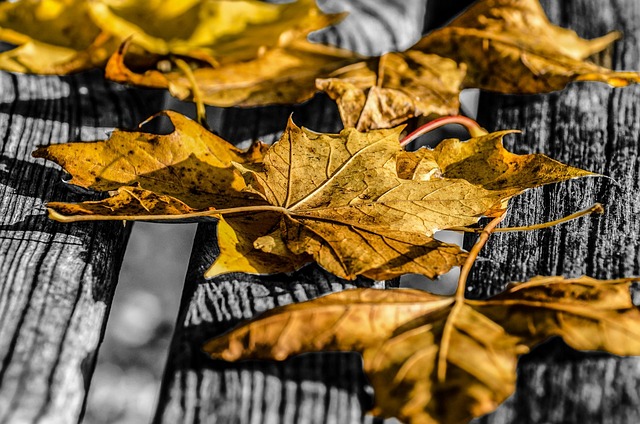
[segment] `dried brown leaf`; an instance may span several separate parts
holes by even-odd
[[[584,350],[602,350],[623,355],[640,355],[640,311],[630,302],[629,287],[631,280],[602,281],[584,277],[566,280],[560,277],[537,277],[526,283],[515,283],[502,294],[485,301],[466,301],[456,305],[454,298],[442,297],[415,290],[403,289],[388,290],[356,289],[333,294],[307,302],[279,307],[207,343],[203,348],[212,358],[230,361],[259,358],[282,360],[304,352],[331,351],[357,351],[363,354],[365,371],[374,388],[376,405],[373,413],[387,417],[396,417],[407,423],[460,423],[493,410],[514,391],[517,357],[549,337],[559,335],[573,347]],[[444,380],[437,376],[438,361],[446,360],[446,374]],[[442,338],[447,322],[452,330],[448,342]]]
[[[173,112],[164,112],[174,124],[175,130],[166,136],[116,130],[108,141],[92,143],[74,143],[38,149],[34,155],[55,160],[73,175],[71,183],[98,190],[122,190],[119,194],[107,200],[74,204],[49,203],[51,217],[64,221],[99,219],[156,220],[191,220],[225,216],[219,228],[221,255],[206,275],[210,277],[225,272],[239,271],[261,273],[292,271],[313,259],[332,273],[349,280],[361,275],[376,279],[391,278],[407,273],[419,273],[432,278],[462,264],[467,255],[460,248],[432,239],[436,230],[464,226],[477,222],[479,217],[500,214],[509,198],[528,188],[590,174],[537,155],[519,156],[506,152],[500,142],[503,132],[462,143],[456,140],[445,141],[441,150],[412,153],[404,152],[399,143],[400,128],[360,132],[352,128],[337,134],[322,134],[298,127],[291,121],[280,139],[265,154],[259,142],[249,152],[243,152],[205,130],[196,123]],[[426,179],[420,170],[425,163],[438,168],[427,171],[434,178]],[[477,168],[473,165],[486,160],[492,166]],[[536,174],[541,168],[547,175]]]
[[[413,49],[443,56],[467,65],[467,73],[464,83],[465,87],[476,87],[506,93],[541,93],[562,89],[572,81],[601,81],[617,87],[640,82],[640,74],[636,72],[619,72],[598,66],[586,60],[590,56],[602,50],[621,36],[615,32],[593,40],[582,39],[575,32],[550,24],[538,0],[480,0],[443,28],[424,37]]]

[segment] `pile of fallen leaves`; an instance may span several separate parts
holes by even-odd
[[[487,133],[473,126],[471,140],[446,139],[433,149],[405,150],[404,121],[421,115],[428,119],[458,113],[458,94],[466,86],[509,93],[538,93],[561,89],[573,81],[602,81],[617,87],[640,81],[640,73],[611,71],[585,60],[619,37],[617,32],[589,41],[550,23],[536,0],[481,0],[445,27],[430,33],[408,50],[371,58],[306,40],[308,33],[340,20],[340,15],[323,15],[312,0],[276,5],[246,0],[135,1],[131,0],[26,0],[0,4],[0,38],[18,46],[0,55],[0,67],[13,71],[63,73],[104,66],[107,79],[167,89],[177,97],[217,106],[249,106],[300,102],[323,90],[337,102],[345,129],[338,134],[320,134],[289,121],[279,141],[269,147],[257,141],[245,152],[174,111],[162,112],[173,123],[173,132],[163,135],[116,129],[107,141],[41,146],[33,155],[55,161],[72,175],[71,184],[110,194],[103,200],[74,203],[49,202],[49,216],[62,222],[100,220],[217,221],[219,255],[206,273],[207,278],[231,272],[262,274],[291,272],[312,261],[341,278],[389,279],[411,272],[434,278],[460,265],[462,269],[456,296],[444,297],[407,289],[387,290],[355,289],[274,310],[206,344],[205,349],[214,359],[268,358],[282,360],[302,352],[348,350],[362,352],[366,372],[375,389],[376,413],[414,423],[458,423],[491,411],[514,390],[516,358],[552,335],[562,336],[575,349],[602,350],[623,355],[640,355],[639,313],[628,295],[631,279],[600,281],[587,278],[540,277],[510,286],[501,295],[477,302],[464,299],[466,279],[477,254],[506,213],[509,200],[530,188],[594,174],[558,162],[541,154],[516,155],[505,150],[501,138],[514,131]],[[484,217],[491,218],[471,252],[433,238],[438,230],[479,231],[471,227]]]
[[[17,48],[0,54],[0,69],[22,72],[63,74],[106,65],[106,77],[119,82],[167,89],[176,97],[221,107],[296,103],[309,99],[318,91],[324,91],[337,102],[345,126],[364,130],[394,127],[413,117],[457,114],[459,107],[458,95],[463,88],[479,88],[506,93],[522,94],[547,92],[561,89],[572,81],[601,81],[617,86],[640,82],[637,72],[615,72],[585,60],[621,37],[615,32],[593,40],[582,39],[573,32],[550,24],[537,0],[480,0],[444,28],[431,32],[408,50],[367,58],[336,47],[307,41],[308,34],[340,20],[342,15],[324,15],[312,0],[300,0],[285,4],[268,4],[254,0],[187,0],[178,2],[166,0],[23,0],[0,4],[0,40],[16,44]]]

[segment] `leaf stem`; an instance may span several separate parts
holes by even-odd
[[[197,122],[205,128],[209,129],[206,116],[206,109],[202,97],[202,93],[198,85],[192,70],[188,64],[182,58],[173,58],[173,60],[176,65],[185,75],[191,86],[193,100],[196,106],[196,116]]]
[[[437,377],[439,382],[443,382],[446,378],[447,362],[448,351],[450,346],[454,323],[457,316],[461,309],[464,305],[467,279],[471,269],[479,253],[486,243],[497,225],[505,218],[506,211],[499,216],[493,219],[482,231],[478,240],[473,246],[461,270],[454,299],[455,302],[449,315],[444,325],[440,349],[437,362]]]
[[[224,215],[261,212],[280,212],[284,214],[289,214],[289,210],[278,206],[265,205],[261,206],[253,206],[239,207],[215,210],[214,209],[183,214],[149,215],[72,215],[70,216],[61,214],[51,207],[48,208],[48,213],[50,218],[59,222],[67,222],[90,221],[100,220],[109,221],[146,221],[191,219],[198,217],[215,217]]]
[[[381,88],[383,84],[385,75],[384,74],[384,62],[386,61],[387,55],[384,55],[378,58],[378,67],[377,65],[378,70],[376,78],[376,87]]]
[[[499,216],[495,218],[485,227],[484,227],[478,239],[471,249],[467,258],[461,269],[460,275],[458,281],[458,286],[455,295],[456,302],[464,302],[465,298],[466,284],[469,273],[479,253],[489,239],[490,235],[494,232],[496,227],[506,216],[506,211]]]
[[[438,118],[423,125],[409,134],[400,141],[400,145],[404,147],[419,137],[429,132],[446,125],[451,124],[458,124],[464,126],[472,137],[480,137],[489,133],[481,127],[475,120],[461,115],[456,115],[454,116],[447,116]]]
[[[561,218],[548,222],[527,226],[509,227],[497,228],[493,230],[494,233],[501,232],[531,231],[541,229],[552,227],[561,224],[577,219],[581,217],[595,213],[602,214],[604,213],[604,208],[601,203],[596,203],[590,207]],[[450,231],[458,231],[472,233],[482,233],[483,229],[479,228],[459,227],[446,228]]]

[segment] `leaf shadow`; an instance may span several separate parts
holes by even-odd
[[[45,244],[49,246],[60,245],[81,247],[76,252],[78,261],[85,263],[95,263],[92,251],[108,245],[120,252],[123,250],[117,247],[125,244],[130,228],[123,229],[122,222],[101,222],[59,223],[48,218],[44,204],[45,201],[54,200],[73,202],[87,200],[87,191],[70,190],[71,186],[63,182],[63,172],[36,162],[12,158],[3,154],[0,158],[0,185],[5,191],[3,205],[7,211],[0,220],[0,240],[7,244],[27,242],[36,245]],[[106,280],[92,286],[92,294],[97,301],[110,301],[110,289],[115,283]],[[90,198],[97,199],[104,196],[93,192]]]
[[[5,214],[0,230],[5,231],[17,231],[61,233],[76,236],[81,236],[90,231],[89,226],[61,224],[47,219],[44,201],[56,200],[71,202],[87,200],[87,191],[76,189],[64,182],[64,172],[33,161],[12,158],[3,154],[0,158],[0,184],[11,192],[4,195],[10,197],[9,204],[14,204],[10,213]],[[94,193],[91,199],[98,199],[104,196]]]
[[[582,351],[576,350],[571,347],[560,337],[553,337],[534,347],[530,353],[521,357],[519,361],[519,366],[526,366],[534,364],[547,363],[556,363],[560,364],[581,361],[586,359],[605,358],[614,356],[608,352],[598,351]]]
[[[11,120],[20,115],[23,119],[52,120],[69,125],[68,132],[70,140],[82,140],[84,128],[93,129],[124,127],[133,127],[147,116],[141,116],[140,111],[151,114],[158,112],[163,108],[165,92],[161,90],[128,87],[104,79],[103,70],[90,70],[70,75],[32,75],[3,72],[0,77],[10,81],[3,83],[5,91],[0,102],[0,113],[8,114]]]
[[[223,108],[207,107],[209,117],[208,122],[213,132],[233,144],[237,144],[247,140],[261,140],[269,144],[274,143],[286,127],[290,115],[297,125],[307,127],[313,131],[333,133],[339,132],[342,128],[341,121],[336,104],[326,95],[318,92],[313,98],[303,103],[295,105],[275,105],[247,108]]]

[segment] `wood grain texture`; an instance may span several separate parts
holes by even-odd
[[[0,423],[75,423],[79,421],[107,316],[129,230],[117,223],[61,224],[47,220],[43,203],[49,200],[81,200],[62,181],[63,174],[57,166],[32,158],[31,153],[36,146],[69,141],[104,139],[113,127],[130,127],[143,118],[142,110],[153,111],[144,100],[162,105],[158,93],[146,94],[105,83],[100,73],[86,73],[69,77],[47,77],[0,73]]]
[[[215,225],[200,225],[197,234],[175,333],[171,348],[154,423],[274,424],[279,423],[302,424],[379,422],[371,417],[363,418],[363,412],[372,406],[371,391],[362,371],[362,359],[355,353],[338,353],[305,355],[282,363],[253,361],[234,364],[212,361],[199,349],[206,340],[261,312],[278,305],[302,301],[350,287],[387,287],[388,283],[361,279],[351,282],[338,279],[313,264],[291,274],[260,277],[243,274],[231,274],[204,281],[202,276],[217,254]],[[422,26],[424,1],[394,1],[382,3],[368,0],[353,1],[327,1],[335,12],[344,4],[352,8],[351,20],[338,29],[330,31],[326,39],[347,48],[358,48],[361,52],[372,46],[383,51],[396,47],[405,34],[414,34],[416,40]],[[342,128],[335,104],[325,96],[320,95],[304,105],[292,107],[269,107],[246,110],[208,108],[210,126],[226,139],[244,146],[251,140],[259,138],[267,142],[274,142],[286,125],[287,119],[292,112],[296,123],[317,131],[336,132]],[[372,27],[375,31],[360,31],[370,19],[385,19]]]
[[[327,13],[335,13],[348,12],[348,16],[339,24],[311,35],[310,40],[344,47],[364,55],[379,55],[392,50],[404,50],[410,47],[420,38],[422,31],[422,17],[425,16],[427,0],[391,0],[383,3],[378,0],[317,0],[318,5]]]
[[[482,95],[480,123],[491,129],[519,128],[524,134],[507,138],[508,149],[520,153],[541,152],[561,161],[605,175],[611,178],[591,178],[530,191],[513,202],[505,226],[525,225],[556,219],[600,201],[606,207],[605,216],[585,218],[559,227],[533,232],[495,234],[485,248],[472,276],[471,297],[483,297],[498,292],[510,281],[522,281],[536,275],[562,275],[572,278],[584,274],[599,278],[640,275],[640,86],[615,89],[596,83],[578,83],[561,92],[538,96],[515,97],[496,95]],[[521,359],[516,394],[493,414],[478,421],[484,423],[640,423],[640,358],[618,358],[604,354],[574,352],[556,339]],[[574,29],[583,37],[591,38],[615,29],[623,31],[625,38],[597,59],[617,69],[640,69],[640,3],[636,0],[574,0],[558,2],[549,0],[542,3],[555,23]]]

